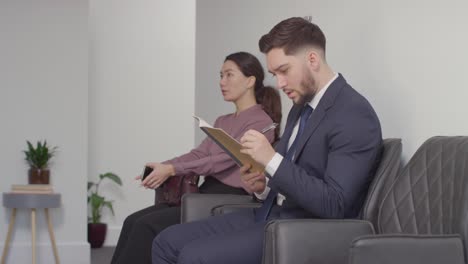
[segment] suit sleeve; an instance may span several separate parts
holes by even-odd
[[[373,110],[366,107],[345,109],[335,122],[327,135],[328,145],[327,163],[324,175],[317,175],[317,171],[311,170],[307,171],[299,165],[284,158],[274,176],[270,180],[270,186],[274,188],[315,216],[322,218],[344,218],[347,211],[349,211],[360,194],[367,185],[369,175],[373,168],[380,151],[381,141],[381,135],[379,122]],[[305,150],[299,159],[312,159],[314,151],[309,149],[308,156]]]

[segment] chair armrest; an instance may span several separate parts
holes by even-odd
[[[359,220],[330,220],[308,219],[293,219],[289,220],[277,220],[269,222],[266,227],[263,254],[263,264],[316,263],[339,264],[347,263],[348,258],[349,246],[354,239],[360,236],[374,234],[374,229],[370,222]]]
[[[386,264],[411,264],[415,263],[434,264],[444,264],[448,263],[455,264],[464,264],[464,254],[463,243],[459,235],[442,235],[438,236],[420,235],[402,235],[396,234],[394,235],[381,235],[360,237],[353,242],[350,249],[350,264],[373,264],[377,263]]]
[[[247,203],[241,204],[228,204],[217,206],[212,209],[212,215],[221,215],[238,211],[245,209],[250,209],[257,208],[261,207],[262,204],[253,200],[252,201]]]
[[[212,216],[212,209],[217,206],[227,204],[240,204],[252,202],[253,200],[252,196],[246,195],[220,194],[206,194],[188,193],[183,195],[182,199],[181,208],[181,223],[184,223],[199,220],[207,217]]]

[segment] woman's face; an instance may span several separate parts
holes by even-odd
[[[236,63],[232,61],[228,60],[223,63],[222,68],[220,72],[220,86],[223,97],[225,101],[233,102],[237,101],[247,94],[247,92],[252,85],[252,78],[246,77],[240,70]]]

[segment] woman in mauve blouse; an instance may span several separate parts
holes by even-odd
[[[246,52],[239,52],[226,56],[220,72],[220,86],[222,95],[225,101],[234,103],[236,109],[235,113],[219,116],[213,126],[221,128],[233,137],[239,140],[247,130],[252,129],[260,131],[274,122],[280,124],[281,120],[281,106],[279,94],[274,88],[263,86],[264,70],[256,57]],[[155,161],[145,165],[153,168],[153,172],[142,182],[143,186],[153,189],[157,188],[171,176],[187,176],[205,175],[205,180],[199,188],[200,193],[245,194],[250,193],[249,189],[241,183],[239,168],[231,158],[215,143],[207,137],[200,145],[188,153],[160,163]],[[117,245],[111,263],[151,263],[151,249],[152,241],[157,234],[169,226],[180,223],[180,207],[166,204],[157,204],[133,213],[125,219]],[[275,130],[271,130],[264,135],[273,143],[279,138],[279,126]]]

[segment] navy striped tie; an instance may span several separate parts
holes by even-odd
[[[307,121],[311,114],[314,109],[307,103],[302,110],[300,118],[299,128],[296,136],[292,144],[288,150],[284,158],[291,161],[293,160],[299,139],[303,132]],[[271,189],[262,206],[256,210],[255,219],[256,222],[260,222],[266,220],[277,198],[278,192]]]

